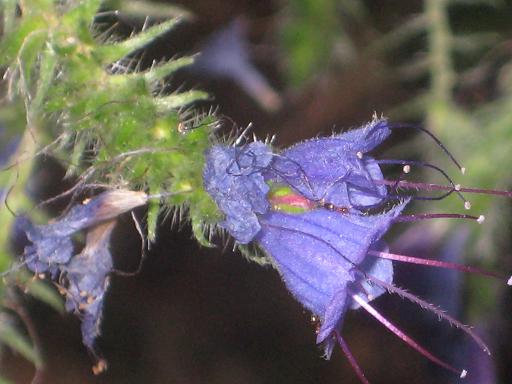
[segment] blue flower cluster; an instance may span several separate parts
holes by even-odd
[[[109,246],[111,233],[116,223],[116,217],[123,213],[145,204],[148,196],[143,192],[138,192],[123,190],[111,190],[103,193],[83,204],[73,206],[65,216],[51,224],[35,226],[26,218],[20,222],[20,228],[24,230],[28,239],[32,244],[25,247],[24,254],[24,261],[29,269],[37,274],[48,273],[54,278],[64,281],[65,285],[62,290],[66,297],[66,310],[78,314],[82,320],[82,335],[84,344],[93,352],[95,339],[100,333],[101,315],[104,298],[109,280],[108,276],[113,267]],[[87,234],[85,246],[76,256],[72,236],[81,230],[86,230]]]
[[[256,242],[268,254],[288,288],[295,298],[320,318],[321,324],[317,337],[317,343],[325,343],[325,356],[329,357],[347,309],[360,307],[350,296],[357,293],[369,301],[386,291],[382,287],[368,283],[368,274],[386,283],[393,283],[393,267],[391,261],[367,256],[369,251],[379,251],[385,247],[382,238],[395,218],[402,212],[409,199],[398,201],[390,208],[386,208],[389,199],[381,170],[377,162],[366,154],[389,136],[390,130],[386,120],[376,119],[364,127],[331,137],[313,139],[296,145],[274,155],[268,146],[260,142],[253,142],[241,147],[216,146],[207,152],[204,173],[205,187],[226,217],[221,224],[239,243]],[[379,208],[377,214],[369,214],[367,210]]]

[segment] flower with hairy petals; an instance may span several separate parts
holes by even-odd
[[[73,257],[69,263],[61,268],[68,283],[66,291],[66,310],[80,315],[82,322],[81,326],[83,342],[90,350],[94,351],[94,342],[100,331],[102,309],[105,293],[108,287],[109,281],[108,275],[113,267],[112,257],[109,248],[111,234],[116,224],[116,220],[109,220],[92,228],[88,231],[85,246],[81,253]]]
[[[26,233],[28,239],[33,244],[25,247],[24,256],[27,267],[35,273],[49,272],[54,279],[65,277],[67,281],[67,287],[62,290],[66,296],[66,310],[80,315],[82,322],[81,326],[83,342],[96,357],[96,352],[94,346],[95,339],[100,333],[101,317],[104,298],[109,282],[108,275],[113,267],[111,254],[109,250],[110,237],[116,222],[115,218],[121,214],[147,203],[148,197],[144,192],[121,190],[113,190],[104,192],[88,201],[72,207],[67,214],[60,219],[47,225],[35,226],[26,217],[21,221],[20,226]],[[85,247],[79,254],[75,255],[72,235],[83,230],[87,230],[87,234]],[[105,368],[106,363],[100,359],[95,369],[98,372]]]
[[[345,312],[350,308],[356,308],[348,292],[364,292],[368,298],[375,298],[384,292],[380,287],[366,284],[365,277],[368,273],[391,284],[393,278],[392,261],[367,257],[367,251],[381,248],[381,239],[396,216],[400,214],[407,201],[396,206],[389,211],[378,215],[369,215],[345,214],[322,208],[317,208],[301,213],[290,213],[275,211],[259,217],[262,229],[255,239],[272,259],[287,287],[297,300],[321,319],[321,325],[317,337],[317,343],[328,341],[326,348],[326,357],[330,356],[333,340],[329,338],[335,330],[340,330]]]
[[[316,343],[324,343],[326,358],[330,357],[335,343],[339,345],[362,383],[369,383],[340,333],[346,310],[362,308],[412,348],[435,363],[464,377],[468,371],[455,368],[432,354],[387,319],[369,303],[377,297],[388,291],[419,305],[466,333],[488,354],[490,350],[471,328],[450,316],[437,307],[393,284],[393,261],[403,262],[503,278],[498,274],[459,264],[390,253],[382,238],[394,221],[405,222],[439,218],[470,219],[482,224],[484,217],[453,213],[403,215],[402,211],[411,199],[439,200],[455,192],[463,201],[466,209],[470,206],[461,191],[512,196],[511,192],[465,188],[453,183],[447,173],[435,165],[413,160],[377,160],[367,154],[386,139],[393,128],[410,128],[406,125],[389,125],[385,119],[376,119],[361,128],[330,137],[311,139],[274,154],[261,142],[252,143],[240,148],[217,146],[206,154],[204,177],[205,188],[225,215],[223,226],[237,241],[245,243],[253,241],[264,250],[280,274],[288,289],[298,301],[320,319]],[[403,178],[411,169],[411,164],[436,170],[449,182],[450,186],[412,182]],[[379,164],[403,165],[403,172],[398,180],[385,180]],[[423,128],[418,128],[431,137],[461,171],[465,170],[435,136]],[[445,192],[440,196],[421,196],[400,192],[404,189]],[[259,148],[248,156],[249,147]],[[239,165],[239,158],[244,158],[244,168]],[[233,172],[233,164],[237,164],[237,172]]]
[[[243,244],[250,242],[261,229],[257,215],[266,213],[270,207],[266,195],[269,190],[262,173],[271,163],[273,156],[269,147],[260,142],[253,142],[241,148],[216,145],[206,152],[206,163],[203,176],[205,189],[214,199],[220,209],[225,215],[225,220],[219,224],[224,228],[239,242]]]
[[[26,217],[20,224],[20,228],[25,231],[28,239],[33,244],[26,247],[24,251],[24,258],[28,268],[37,273],[49,271],[53,277],[58,271],[61,265],[67,264],[75,252],[71,236],[79,231],[115,217],[136,207],[143,205],[147,202],[147,195],[143,192],[123,190],[111,190],[103,193],[85,203],[73,206],[67,214],[59,220],[46,225],[33,225]]]
[[[326,356],[330,355],[333,331],[340,328],[346,309],[358,307],[347,293],[364,291],[371,300],[383,293],[384,289],[367,283],[364,278],[365,274],[372,274],[390,284],[393,278],[392,261],[366,257],[370,249],[379,250],[383,248],[382,237],[409,200],[405,200],[389,210],[373,215],[366,215],[361,209],[383,203],[387,196],[387,188],[374,182],[383,179],[381,170],[375,160],[365,154],[386,139],[390,133],[386,120],[375,120],[363,127],[340,135],[309,140],[289,148],[277,155],[261,142],[254,142],[240,148],[216,146],[207,153],[204,174],[205,187],[225,215],[225,221],[221,224],[238,242],[246,243],[254,239],[271,258],[291,293],[307,308],[320,317],[322,323],[317,338],[318,343],[326,342]],[[345,207],[342,212],[331,207]]]
[[[365,155],[385,140],[391,133],[386,119],[376,119],[361,128],[349,131],[345,133],[322,138],[311,139],[288,148],[275,158],[267,174],[265,179],[287,184],[305,198],[314,201],[326,201],[336,206],[341,207],[365,208],[380,204],[385,199],[387,192],[385,185],[375,183],[376,180],[382,180],[383,176],[379,166],[373,158]]]

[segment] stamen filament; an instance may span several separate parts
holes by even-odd
[[[467,219],[476,221],[480,223],[486,219],[482,216],[476,216],[464,214],[448,213],[428,213],[426,214],[422,214],[400,215],[393,220],[396,222],[411,222],[424,220],[444,218],[455,219]]]
[[[495,190],[476,188],[465,188],[460,186],[459,184],[455,185],[455,189],[453,186],[442,185],[433,183],[428,183],[414,182],[403,180],[374,180],[375,184],[393,185],[398,184],[398,187],[405,189],[411,189],[429,191],[449,191],[450,194],[457,191],[469,193],[482,194],[494,195],[512,198],[512,191]]]
[[[449,183],[452,187],[450,193],[455,192],[459,197],[465,203],[465,207],[469,202],[465,199],[460,190],[460,186],[455,184],[448,174],[444,170],[437,166],[432,164],[420,161],[406,160],[377,160],[377,163],[382,164],[397,164],[405,166],[408,165],[414,165],[433,169],[439,172]],[[399,188],[401,183],[399,180],[398,184]]]
[[[389,253],[370,250],[368,251],[368,255],[390,260],[408,263],[428,266],[448,269],[457,270],[463,272],[486,276],[501,279],[505,279],[505,277],[500,274],[478,268],[455,263],[441,261],[429,259],[418,258],[410,256]]]
[[[468,335],[481,347],[483,351],[489,355],[492,355],[488,347],[485,343],[471,328],[471,327],[462,323],[446,313],[443,310],[436,306],[399,287],[381,280],[371,275],[366,275],[366,279],[381,287],[386,289],[388,292],[396,294],[401,297],[407,299],[425,309],[430,311],[442,319],[446,320],[451,325],[459,329]]]
[[[362,298],[356,294],[352,294],[352,298],[362,307],[370,314],[389,330],[411,347],[430,360],[446,369],[451,371],[460,375],[460,377],[464,377],[466,372],[465,370],[459,370],[453,367],[432,354],[410,337],[393,324]]]
[[[364,373],[351,352],[347,344],[343,338],[338,330],[336,330],[335,333],[338,343],[354,371],[360,380],[364,384],[370,384],[366,377],[365,377]]]

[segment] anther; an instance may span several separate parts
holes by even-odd
[[[403,170],[404,173],[406,174],[410,173],[411,169],[410,165],[404,165]]]
[[[363,153],[360,151],[359,150],[356,154],[356,156],[358,159],[362,159],[363,157]]]
[[[512,286],[512,276],[508,279],[507,284],[507,285]]]
[[[477,223],[480,224],[482,224],[485,220],[485,216],[483,215],[479,215],[478,220],[477,218]]]
[[[465,167],[461,167],[460,169],[462,174],[465,175],[466,169]]]
[[[461,189],[461,185],[460,184],[456,184],[454,187],[455,191],[460,191]]]
[[[460,378],[465,378],[467,375],[467,370],[463,369],[460,375]]]
[[[469,201],[465,201],[464,203],[464,207],[466,210],[470,210],[471,208],[471,203]]]

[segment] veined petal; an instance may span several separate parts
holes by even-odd
[[[370,157],[363,155],[388,137],[390,133],[386,120],[375,120],[364,127],[330,137],[312,139],[293,146],[284,151],[272,161],[272,166],[265,175],[267,179],[288,184],[305,197],[314,201],[324,199],[335,205],[344,207],[357,206],[370,206],[380,203],[388,195],[385,185],[375,183],[375,180],[382,180],[383,176],[378,164]]]
[[[203,176],[205,189],[212,197],[221,211],[225,214],[225,219],[220,225],[226,229],[239,243],[247,243],[252,240],[261,228],[256,214],[264,214],[269,208],[269,203],[266,197],[269,188],[262,175],[263,170],[269,166],[273,155],[269,147],[261,142],[254,142],[242,147],[235,147],[215,146],[206,152],[206,163]]]
[[[377,273],[381,278],[388,266],[374,264],[368,265],[364,263],[368,250],[381,239],[394,219],[401,211],[407,203],[407,201],[380,215],[364,215],[344,214],[321,208],[298,214],[293,214],[278,212],[270,212],[260,217],[262,229],[256,239],[258,243],[272,258],[288,289],[303,305],[321,318],[322,322],[320,341],[323,341],[339,322],[347,307],[345,303],[347,285],[357,280],[355,272],[361,270],[367,273]],[[344,298],[341,302],[334,298]]]

